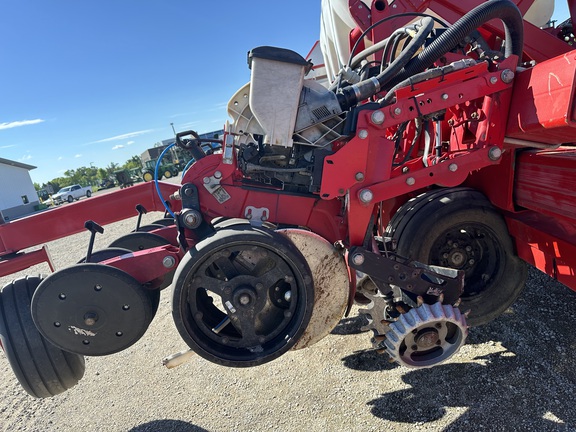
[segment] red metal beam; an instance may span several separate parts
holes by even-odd
[[[104,225],[129,218],[136,215],[135,205],[141,204],[149,211],[164,211],[164,206],[157,194],[154,183],[148,182],[114,192],[100,195],[71,204],[65,204],[60,207],[48,210],[38,214],[0,225],[0,256],[17,252],[29,247],[41,244],[84,231],[84,221],[93,220],[99,224]],[[170,195],[179,189],[181,185],[160,182],[160,189],[164,199],[168,199]],[[175,211],[180,209],[180,201],[170,201]]]

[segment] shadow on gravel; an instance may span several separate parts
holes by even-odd
[[[207,430],[187,422],[178,420],[156,420],[135,427],[129,430],[129,432],[208,432]]]
[[[478,345],[476,356],[468,363],[449,363],[429,369],[411,370],[400,377],[410,388],[387,393],[367,403],[376,417],[402,423],[426,424],[444,417],[453,408],[462,413],[445,431],[479,430],[500,431],[576,431],[576,410],[574,406],[576,391],[576,372],[573,355],[576,345],[576,336],[573,331],[576,320],[574,313],[576,293],[535,270],[531,270],[526,290],[513,306],[501,317],[487,325],[470,329],[467,345]],[[354,353],[343,359],[345,366],[360,370],[391,370],[395,367],[387,363],[387,356],[378,356],[375,352]],[[386,389],[386,382],[381,382],[381,388]],[[470,353],[475,356],[475,347]]]
[[[501,431],[576,431],[576,411],[573,398],[576,391],[576,369],[572,354],[576,346],[576,336],[573,331],[576,318],[573,313],[576,302],[576,293],[532,269],[526,289],[520,298],[506,313],[490,324],[471,329],[467,344],[488,344],[495,352],[473,358],[471,363],[447,364],[428,369],[418,369],[404,374],[401,379],[412,388],[384,394],[368,403],[376,417],[397,422],[423,424],[442,418],[453,406],[464,412],[444,431],[478,430]],[[486,352],[486,345],[477,349]],[[352,359],[345,359],[345,363],[351,363]]]

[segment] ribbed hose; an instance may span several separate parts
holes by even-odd
[[[422,45],[432,30],[434,23],[433,19],[429,17],[424,17],[419,23],[415,25],[418,29],[412,40],[408,45],[390,65],[382,72],[376,76],[347,87],[343,89],[341,94],[337,94],[342,109],[346,109],[357,104],[361,100],[366,99],[379,92],[384,85],[402,71],[413,56]]]
[[[413,75],[421,72],[430,66],[439,58],[454,48],[472,32],[487,22],[493,19],[500,19],[504,25],[506,45],[505,50],[505,57],[516,54],[521,61],[523,49],[523,21],[521,13],[515,4],[508,0],[491,0],[476,7],[451,26],[428,47],[416,57],[406,64],[403,70],[389,83],[393,85]]]

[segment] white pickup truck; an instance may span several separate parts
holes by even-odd
[[[58,205],[66,201],[70,203],[75,200],[79,200],[81,197],[85,196],[89,198],[92,194],[92,186],[83,187],[77,184],[61,188],[57,193],[52,195],[52,199],[53,203]]]

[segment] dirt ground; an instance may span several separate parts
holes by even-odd
[[[39,400],[27,395],[17,382],[4,355],[0,355],[0,431],[7,431],[207,431],[341,431],[576,431],[576,371],[572,354],[576,349],[576,337],[574,332],[576,293],[532,269],[525,290],[517,302],[493,323],[471,330],[466,345],[446,364],[429,369],[412,370],[389,363],[386,355],[379,355],[370,350],[369,334],[359,331],[363,321],[354,314],[342,320],[332,333],[311,348],[288,353],[273,362],[254,368],[236,369],[221,367],[196,356],[187,363],[169,371],[161,365],[161,358],[186,348],[172,323],[170,287],[163,292],[159,310],[144,338],[126,350],[106,357],[86,357],[86,374],[75,388],[53,398]],[[58,269],[72,264],[85,254],[89,234],[83,233],[49,243],[49,248]],[[112,240],[132,230],[136,223],[135,218],[107,226],[104,234],[97,238],[96,249],[106,247]],[[48,266],[41,265],[16,275],[46,273]],[[147,214],[145,223],[157,219],[159,214]],[[12,278],[0,278],[0,284],[5,286]]]

